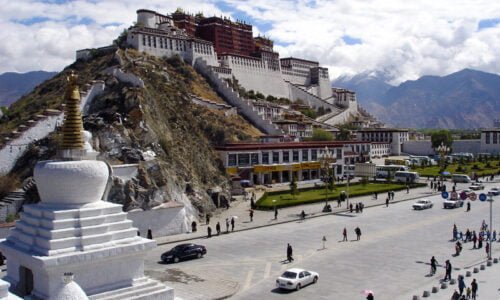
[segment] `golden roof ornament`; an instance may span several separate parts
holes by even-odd
[[[78,76],[72,71],[67,77],[67,86],[65,96],[65,116],[64,123],[62,127],[62,140],[59,146],[59,149],[63,158],[77,158],[72,155],[73,152],[77,153],[84,149],[83,124],[80,109],[80,97],[79,88],[76,82]]]

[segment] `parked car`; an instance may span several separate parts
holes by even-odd
[[[488,195],[490,195],[495,196],[500,195],[500,188],[496,187],[493,188],[492,187],[488,193]]]
[[[433,203],[431,200],[427,199],[424,198],[424,199],[417,200],[412,206],[415,210],[420,210],[424,209],[431,208],[433,207]]]
[[[168,263],[171,262],[177,263],[181,260],[192,258],[200,258],[207,253],[205,246],[195,244],[191,243],[187,243],[185,244],[180,244],[176,246],[170,250],[162,254],[161,257],[162,262]]]
[[[469,187],[471,190],[480,190],[484,189],[484,185],[480,184],[481,183],[477,183],[472,185]]]
[[[293,268],[285,271],[282,275],[277,278],[276,283],[276,288],[292,290],[294,289],[297,290],[309,284],[316,283],[319,278],[319,274],[318,273],[297,268]]]
[[[443,208],[455,208],[462,207],[464,203],[464,201],[460,199],[456,200],[455,200],[448,199],[443,202]]]

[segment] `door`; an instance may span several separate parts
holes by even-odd
[[[19,270],[19,276],[20,280],[17,286],[17,289],[19,293],[19,296],[23,297],[26,296],[30,295],[33,289],[33,274],[31,270],[30,269],[20,265]]]

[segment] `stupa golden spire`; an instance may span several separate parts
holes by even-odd
[[[66,105],[65,110],[65,119],[62,128],[62,133],[63,135],[62,140],[59,146],[60,150],[84,150],[83,125],[80,109],[80,95],[78,86],[76,82],[77,76],[72,70],[67,79],[68,84],[65,95],[65,101]]]

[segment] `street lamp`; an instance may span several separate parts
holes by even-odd
[[[320,155],[321,166],[324,171],[325,187],[325,192],[326,196],[325,201],[325,209],[327,208],[328,204],[328,188],[330,181],[330,173],[329,175],[330,164],[335,161],[334,160],[333,153],[327,148],[329,147],[325,147],[324,152]]]
[[[444,171],[445,167],[445,155],[450,152],[451,149],[442,142],[437,148],[437,152],[439,153],[440,157],[440,176],[442,180],[442,172]]]
[[[491,194],[489,194],[488,197],[487,201],[490,203],[490,227],[489,232],[490,230],[489,247],[488,260],[491,260],[492,258],[492,254],[491,256],[492,250],[492,237],[493,233],[492,216],[492,210],[493,198]]]

